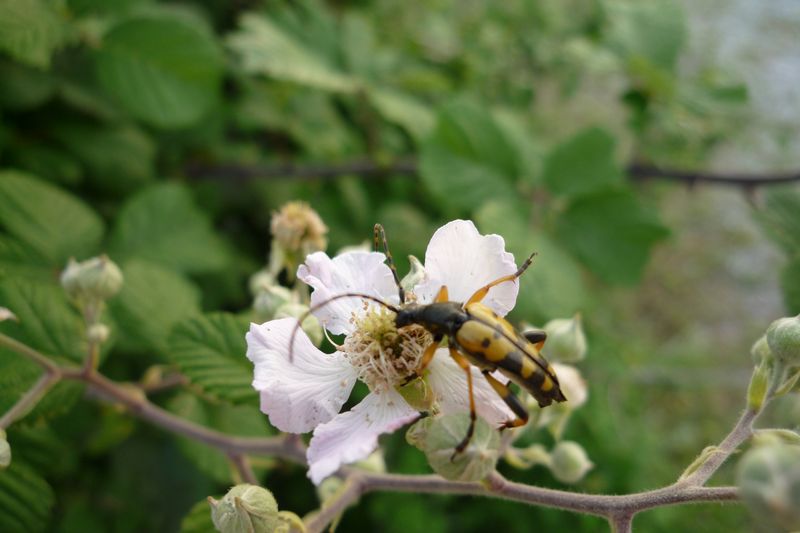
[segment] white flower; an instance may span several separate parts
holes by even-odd
[[[413,374],[424,349],[431,341],[430,334],[417,325],[394,330],[393,315],[376,303],[357,298],[340,298],[315,311],[317,318],[332,334],[346,334],[344,344],[334,353],[326,354],[317,349],[300,329],[296,335],[293,353],[293,363],[289,363],[289,340],[296,323],[296,319],[286,318],[252,325],[247,337],[247,356],[255,365],[253,386],[260,392],[261,410],[268,415],[272,424],[282,431],[294,433],[314,432],[307,453],[310,479],[317,485],[341,466],[363,459],[376,449],[379,435],[391,432],[416,419],[418,414],[397,391],[397,387]],[[496,235],[481,236],[472,222],[458,220],[446,224],[433,235],[425,255],[425,276],[414,288],[412,296],[419,303],[431,303],[442,285],[448,286],[450,300],[464,302],[480,287],[498,278],[516,272],[513,254],[505,252],[503,239]],[[364,293],[395,305],[399,303],[398,290],[382,253],[354,251],[331,258],[322,252],[310,254],[298,270],[298,278],[312,287],[311,306],[346,292]],[[426,379],[440,413],[465,412],[468,408],[466,376],[450,357],[447,348],[440,348],[428,368]],[[513,416],[476,368],[471,368],[478,414],[494,425],[499,425]],[[493,287],[483,302],[502,316],[514,306],[519,284],[515,281]],[[358,404],[347,412],[339,413],[358,378],[367,384],[371,392]]]

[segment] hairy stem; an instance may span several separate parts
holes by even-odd
[[[47,371],[39,379],[0,419],[0,429],[7,429],[12,423],[28,414],[45,395],[61,378],[59,372],[51,372]]]
[[[232,453],[228,455],[242,482],[257,485],[259,484],[258,480],[246,455],[237,453]]]
[[[0,345],[9,349],[33,361],[51,374],[58,374],[59,370],[59,366],[50,358],[25,344],[18,341],[4,334],[0,333]]]

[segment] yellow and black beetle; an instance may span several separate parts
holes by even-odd
[[[528,421],[528,412],[508,387],[491,374],[498,371],[533,396],[541,407],[567,400],[561,390],[554,369],[540,353],[546,339],[546,332],[539,330],[520,333],[507,321],[481,302],[492,287],[518,279],[532,263],[532,254],[515,273],[497,279],[480,288],[464,303],[449,301],[447,286],[442,286],[432,304],[405,303],[405,295],[389,250],[383,227],[376,223],[374,230],[375,250],[382,242],[387,261],[398,287],[401,306],[395,306],[368,294],[348,293],[337,295],[312,307],[310,313],[339,298],[358,297],[373,301],[396,313],[395,323],[398,328],[414,324],[422,326],[432,334],[434,340],[423,352],[416,374],[421,376],[441,343],[447,336],[451,358],[466,372],[468,388],[471,421],[467,434],[456,448],[456,453],[462,452],[468,444],[474,431],[476,414],[470,365],[475,365],[517,418],[505,422],[502,427],[520,427]],[[296,327],[290,339],[290,354],[296,332]]]

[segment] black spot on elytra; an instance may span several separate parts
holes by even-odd
[[[488,338],[484,338],[481,343],[481,345],[483,348],[487,348],[490,346],[491,342],[492,341]]]

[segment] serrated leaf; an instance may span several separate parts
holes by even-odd
[[[96,56],[96,72],[99,81],[106,91],[113,95],[125,109],[135,117],[157,127],[168,128],[186,127],[196,122],[206,114],[217,101],[222,71],[222,56],[212,35],[186,18],[165,13],[158,15],[152,13],[125,20],[110,30],[104,37],[102,45]]]
[[[251,405],[243,405],[235,406],[211,403],[189,393],[180,393],[170,400],[167,407],[170,411],[184,418],[205,426],[233,435],[255,437],[266,437],[272,434],[264,415]],[[201,470],[220,483],[231,483],[233,479],[230,461],[225,454],[217,449],[195,440],[179,437],[178,441],[180,449]]]
[[[55,11],[48,3],[41,0],[0,0],[0,49],[6,52],[16,60],[29,65],[41,68],[49,67],[53,52],[63,43],[65,35],[63,20],[59,18]]]
[[[789,314],[800,314],[800,254],[787,264],[781,272],[781,286],[786,309]]]
[[[0,171],[0,227],[48,259],[51,265],[61,268],[69,257],[81,258],[96,251],[104,231],[103,223],[99,216],[80,200],[61,190],[32,176],[16,171]]]
[[[211,508],[207,500],[203,499],[195,504],[184,517],[181,523],[180,529],[180,533],[218,533],[211,518]]]
[[[135,257],[185,272],[198,273],[222,270],[228,264],[229,258],[225,244],[213,231],[211,222],[203,211],[197,207],[190,192],[184,185],[165,183],[148,187],[129,199],[119,212],[112,235],[110,246],[113,256],[122,260]]]
[[[184,319],[200,312],[200,297],[198,289],[182,275],[161,266],[141,260],[132,260],[125,263],[122,268],[125,282],[121,291],[109,304],[113,320],[117,324],[122,343],[130,349],[142,351],[153,350],[163,353],[167,350],[167,339],[170,331],[174,325]]]
[[[54,503],[54,495],[52,489],[46,481],[34,470],[20,461],[13,461],[8,469],[0,471],[0,531],[11,533],[33,533],[46,530],[50,520],[50,512]]]
[[[357,79],[341,72],[327,64],[325,60],[306,48],[299,42],[266,17],[254,14],[246,14],[240,20],[239,29],[228,38],[227,44],[238,58],[247,73],[267,75],[278,80],[284,80],[324,90],[338,92],[355,92],[360,84]]]
[[[473,210],[488,198],[494,198],[504,201],[510,201],[517,196],[513,184],[519,175],[518,156],[513,145],[509,142],[490,114],[476,105],[464,102],[456,102],[447,106],[440,112],[435,130],[421,147],[420,173],[425,184],[435,198],[453,210]]]
[[[234,403],[257,403],[257,395],[251,384],[253,379],[253,368],[251,362],[245,356],[246,350],[245,335],[248,329],[248,321],[227,313],[214,313],[188,319],[177,325],[170,336],[167,356],[193,384],[210,397]]]
[[[42,281],[51,281],[55,278],[56,270],[49,263],[48,259],[37,252],[30,247],[11,237],[5,236],[0,236],[0,279],[9,278],[19,278],[36,279]]]
[[[0,324],[0,332],[32,347],[62,363],[78,364],[82,361],[86,352],[86,344],[83,334],[83,321],[67,301],[61,288],[50,284],[14,279],[0,281],[0,301],[17,315],[19,321],[5,321]],[[5,412],[32,386],[43,372],[38,365],[18,354],[5,349],[0,349],[0,412]],[[32,420],[61,413],[70,408],[79,397],[82,387],[74,382],[62,382],[52,388],[29,415]]]
[[[765,192],[764,206],[756,214],[757,219],[769,237],[779,245],[791,256],[800,253],[800,191],[793,187],[778,187]]]
[[[615,0],[604,3],[604,7],[608,10],[608,18],[610,25],[608,38],[611,43],[629,57],[646,59],[653,64],[668,70],[674,69],[679,55],[687,36],[686,18],[680,4],[674,0],[652,0],[645,2],[633,0]]]
[[[613,137],[604,130],[597,128],[587,128],[566,141],[554,147],[547,156],[544,163],[543,179],[548,188],[555,194],[573,195],[583,194],[614,186],[622,183],[622,173],[614,158],[615,142]]]
[[[497,233],[505,239],[507,250],[513,253],[518,264],[534,251],[538,253],[532,265],[520,280],[520,289],[513,315],[525,320],[542,322],[551,318],[563,316],[570,316],[583,309],[586,304],[586,289],[580,267],[560,245],[543,231],[530,228],[523,217],[509,206],[497,201],[489,201],[475,215],[476,222],[483,233]]]
[[[655,213],[641,204],[631,192],[624,190],[609,190],[586,195],[573,200],[558,220],[557,234],[561,242],[592,271],[607,282],[630,284],[639,280],[653,245],[668,236],[669,232],[658,220]]]

